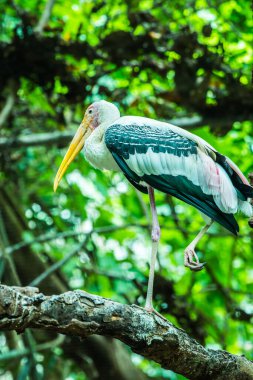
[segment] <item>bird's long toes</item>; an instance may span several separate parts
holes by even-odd
[[[193,271],[198,271],[199,270],[195,263],[193,264],[188,263],[184,265],[186,266],[184,267],[186,267]]]
[[[201,264],[197,262],[192,260],[189,260],[188,263],[192,266],[198,266]]]
[[[153,314],[157,315],[157,316],[167,322],[169,321],[162,315],[154,309],[153,310]]]
[[[195,263],[197,264],[201,264],[199,261],[199,259],[195,251],[193,251],[193,256],[195,259]]]
[[[155,310],[153,306],[145,306],[144,308],[148,313],[157,315],[158,316],[162,319],[166,321],[167,323],[168,321],[165,317]]]
[[[193,271],[201,271],[204,267],[206,263],[201,263],[197,264],[195,263],[194,267],[193,265],[189,268]]]

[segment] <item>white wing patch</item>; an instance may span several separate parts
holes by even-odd
[[[241,208],[241,204],[238,204],[238,199],[236,191],[226,171],[218,164],[214,162],[212,158],[206,155],[205,153],[198,149],[197,154],[190,154],[187,156],[177,156],[172,154],[159,152],[160,153],[156,153],[149,147],[146,153],[140,153],[130,154],[129,158],[125,160],[127,164],[137,175],[141,177],[144,175],[161,175],[184,176],[195,185],[200,187],[205,194],[213,196],[214,201],[221,211],[225,213],[236,213]]]

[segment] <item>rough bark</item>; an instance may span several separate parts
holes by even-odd
[[[14,330],[20,333],[28,327],[52,331],[68,335],[84,338],[94,334],[109,336],[120,340],[129,346],[133,351],[159,363],[163,368],[172,370],[191,379],[228,379],[233,380],[246,379],[253,379],[253,364],[244,357],[233,355],[225,351],[206,349],[182,330],[176,327],[168,321],[164,320],[155,314],[150,314],[143,309],[134,305],[125,305],[94,295],[81,291],[66,292],[60,295],[46,296],[37,292],[37,288],[19,288],[0,285],[0,330]]]

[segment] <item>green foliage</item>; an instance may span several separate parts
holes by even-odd
[[[2,106],[9,94],[10,80],[16,82],[17,94],[13,110],[0,132],[0,137],[15,138],[20,135],[60,131],[75,131],[82,118],[85,108],[90,102],[104,98],[120,106],[122,113],[140,115],[168,120],[199,115],[204,119],[202,125],[192,130],[235,161],[246,175],[252,168],[251,154],[253,150],[251,97],[252,33],[251,1],[166,1],[154,0],[128,1],[72,1],[56,2],[49,21],[41,37],[34,37],[33,29],[44,9],[45,1],[18,0],[15,8],[6,1],[1,1],[4,12],[0,11],[1,70],[4,74],[0,81]],[[22,232],[22,240],[49,265],[62,259],[88,237],[81,250],[60,269],[70,289],[82,289],[126,303],[144,304],[147,283],[150,237],[146,216],[149,212],[148,198],[138,194],[121,174],[103,173],[89,166],[81,154],[73,163],[56,194],[52,193],[53,179],[66,150],[66,146],[54,145],[8,149],[1,153],[0,187],[5,188],[20,208],[26,224]],[[204,223],[196,210],[161,193],[156,193],[158,210],[162,231],[155,291],[155,307],[173,322],[210,348],[221,348],[253,358],[252,333],[252,262],[253,236],[246,219],[239,215],[240,237],[236,239],[216,224],[197,246],[200,260],[207,262],[206,269],[198,273],[192,273],[183,266],[183,250]],[[152,378],[182,379],[183,377],[161,369],[153,363],[132,354],[133,362]],[[48,365],[57,372],[62,352],[51,351],[55,355],[41,353],[39,361],[44,374]],[[66,379],[84,379],[77,365],[67,361],[65,371]],[[9,363],[4,363],[3,368],[9,376],[15,372]],[[9,234],[10,246],[18,242]],[[42,234],[50,238],[43,242],[38,239]],[[64,232],[73,232],[73,236],[65,237]],[[26,378],[20,371],[19,378]]]

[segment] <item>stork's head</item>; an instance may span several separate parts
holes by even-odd
[[[99,128],[103,128],[108,126],[120,117],[119,109],[113,104],[103,100],[102,101],[94,102],[87,108],[82,121],[66,153],[57,173],[54,182],[54,190],[55,192],[65,172],[70,164],[82,149],[87,139],[92,133],[95,129]]]

